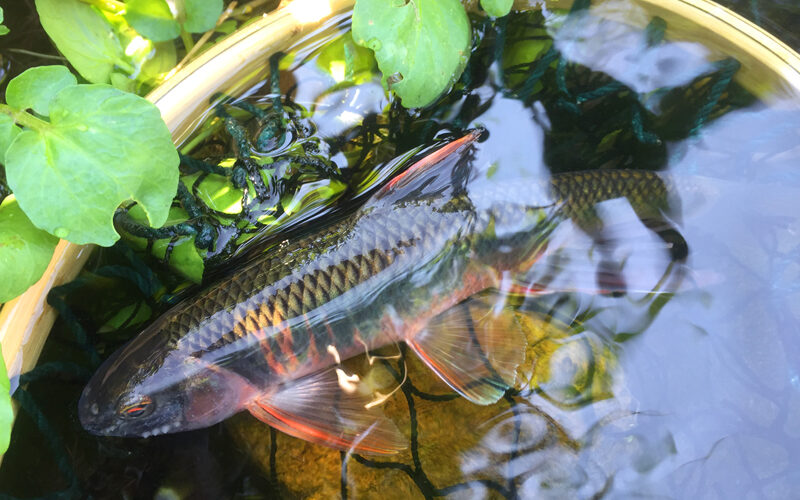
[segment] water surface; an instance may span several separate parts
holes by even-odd
[[[479,126],[489,132],[472,153],[469,166],[482,181],[473,184],[475,199],[530,197],[547,201],[547,181],[557,173],[590,169],[648,169],[675,180],[673,223],[690,249],[685,263],[672,267],[664,242],[642,223],[628,199],[608,200],[593,208],[604,229],[602,242],[568,220],[553,237],[552,252],[535,267],[530,280],[547,283],[546,293],[511,303],[526,320],[529,347],[516,388],[497,404],[482,408],[456,396],[408,352],[405,356],[409,380],[385,408],[409,439],[409,450],[391,458],[346,454],[290,438],[243,414],[208,430],[147,440],[90,438],[77,427],[74,408],[82,382],[77,381],[48,402],[46,388],[33,390],[47,416],[56,421],[81,490],[99,496],[151,496],[158,491],[179,496],[323,498],[328,496],[408,498],[562,497],[790,498],[800,491],[800,364],[800,288],[800,98],[790,91],[755,96],[737,83],[736,57],[711,50],[700,41],[676,41],[660,36],[659,22],[629,3],[614,2],[587,12],[514,15],[507,24],[478,23],[479,46],[455,91],[428,110],[407,112],[386,96],[370,67],[343,85],[317,50],[306,60],[296,59],[281,85],[295,103],[310,111],[316,137],[327,145],[338,168],[358,172],[364,158],[353,144],[373,144],[372,164]],[[29,473],[11,474],[38,461],[21,450],[20,436],[34,436],[31,422],[21,418],[1,478],[16,495],[42,494],[65,484],[36,484]],[[104,356],[139,326],[95,336],[98,320],[86,314],[80,318]],[[598,293],[598,265],[614,262],[628,285],[624,293]],[[44,359],[80,359],[81,353],[61,330],[49,347]],[[365,199],[346,189],[342,204],[308,212],[316,225]],[[117,304],[101,279],[81,293]],[[619,12],[646,20],[647,27],[620,22]],[[256,94],[248,98],[256,104],[270,97]],[[394,171],[384,166],[377,180]],[[107,260],[125,263],[112,253]]]

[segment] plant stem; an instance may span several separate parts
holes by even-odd
[[[201,143],[208,137],[214,133],[218,131],[223,122],[223,121],[218,119],[214,119],[215,121],[206,129],[201,132],[196,136],[187,144],[181,148],[180,152],[185,155],[189,154]]]
[[[49,59],[56,60],[64,62],[66,59],[65,57],[48,54],[36,52],[24,49],[14,48],[10,48],[6,51],[13,53],[17,53],[45,59]]]
[[[230,15],[237,4],[237,0],[233,0],[219,17],[214,28],[210,29],[202,35],[194,46],[189,50],[187,52],[183,59],[174,67],[170,74],[172,74],[183,67],[199,50],[210,39],[214,32],[216,27],[223,23]]]
[[[129,75],[133,75],[137,71],[136,68],[126,61],[120,58],[116,58],[114,62],[116,66],[121,69]]]
[[[0,112],[9,116],[18,124],[24,127],[36,130],[41,130],[49,127],[51,125],[47,121],[40,119],[25,111],[15,109],[5,104],[0,104]]]
[[[184,47],[188,54],[188,52],[190,52],[194,45],[194,42],[191,36],[191,34],[184,30],[181,30],[181,39],[183,43]]]
[[[106,11],[113,13],[118,13],[122,11],[126,8],[125,4],[117,0],[79,0],[82,2],[96,7],[101,10]]]

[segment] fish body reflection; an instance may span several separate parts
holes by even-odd
[[[600,172],[555,176],[547,199],[523,199],[501,195],[477,204],[478,194],[467,189],[476,177],[471,170],[469,151],[480,134],[475,131],[425,156],[376,194],[353,216],[324,230],[279,247],[241,269],[236,274],[171,309],[107,361],[84,389],[78,409],[83,427],[97,435],[146,436],[206,427],[245,409],[263,421],[288,434],[325,445],[371,453],[395,453],[406,446],[398,429],[380,414],[380,403],[391,392],[371,384],[368,376],[349,371],[342,362],[388,345],[404,341],[433,371],[462,396],[477,404],[493,404],[515,383],[517,367],[524,359],[527,340],[501,301],[505,293],[539,293],[526,278],[528,270],[547,249],[548,237],[566,217],[592,236],[603,235],[592,208],[597,201],[621,196],[642,201],[636,215],[648,225],[666,210],[666,185],[656,174],[643,172]],[[475,299],[476,293],[491,290],[499,300]],[[675,259],[686,257],[679,244],[672,252]]]

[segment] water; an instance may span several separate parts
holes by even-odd
[[[596,12],[568,17],[563,13],[513,19],[498,64],[494,33],[488,28],[463,81],[468,83],[433,109],[410,114],[394,106],[374,124],[390,140],[378,157],[390,157],[437,138],[482,125],[489,134],[475,149],[471,164],[489,187],[513,181],[530,187],[559,172],[604,168],[641,168],[666,173],[676,180],[680,203],[678,230],[689,246],[688,273],[672,293],[647,294],[667,270],[662,246],[623,199],[603,203],[596,209],[614,243],[602,245],[570,224],[553,238],[570,260],[566,267],[544,261],[556,274],[551,293],[514,304],[526,314],[529,349],[516,392],[486,408],[457,397],[411,354],[406,352],[409,382],[385,407],[409,439],[409,449],[393,458],[348,455],[285,436],[244,414],[206,430],[148,440],[91,438],[77,426],[75,405],[83,382],[53,382],[50,388],[32,384],[32,394],[59,431],[82,490],[99,497],[165,495],[252,498],[278,494],[284,497],[330,496],[419,498],[444,495],[456,498],[642,496],[721,498],[790,498],[800,494],[800,392],[800,340],[796,335],[800,305],[800,176],[797,172],[800,101],[793,93],[753,96],[733,82],[716,95],[713,85],[724,78],[726,56],[694,42],[646,44],[651,32],[606,20]],[[329,93],[333,80],[311,60],[294,71],[294,101],[314,111],[315,133],[325,141],[356,135],[361,118],[383,111],[388,102],[373,78]],[[0,478],[17,495],[43,494],[66,486],[54,466],[40,463],[41,450],[48,447],[24,416],[20,418]],[[84,327],[92,334],[106,321],[97,311],[118,309],[131,295],[109,277],[96,277],[69,303],[80,311]],[[620,297],[586,292],[597,286],[595,268],[606,254],[628,271],[630,290]],[[537,84],[526,86],[527,71],[515,72],[517,63],[548,52],[547,36],[568,60],[563,66],[554,59]],[[82,353],[62,327],[49,344],[44,360],[83,360]],[[104,354],[141,327],[135,324],[94,338]],[[340,169],[352,168],[358,148],[343,146],[333,157]],[[344,202],[332,212],[328,206],[308,217],[317,222],[352,205]],[[125,257],[111,251],[100,260],[131,266]],[[613,91],[595,92],[615,82],[625,85]],[[716,104],[706,115],[700,110],[716,96]],[[81,310],[80,301],[105,299]],[[605,42],[580,35],[592,31]],[[627,4],[628,15],[644,16]]]

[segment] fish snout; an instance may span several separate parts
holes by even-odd
[[[107,418],[103,418],[103,409],[99,403],[94,397],[93,391],[91,385],[87,385],[82,392],[78,405],[78,417],[81,424],[84,429],[89,432],[96,435],[108,435],[112,433],[116,427],[111,420]]]

